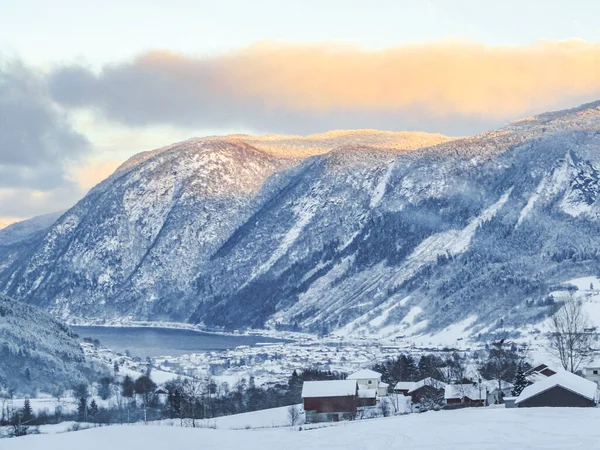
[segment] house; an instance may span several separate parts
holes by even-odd
[[[407,396],[408,396],[409,391],[414,387],[415,383],[416,382],[408,381],[402,381],[395,384],[394,391],[395,393],[400,394]]]
[[[358,404],[358,386],[356,380],[334,380],[330,381],[307,381],[303,383],[302,395],[304,407],[307,422],[328,421],[337,421],[347,419],[351,419],[355,417]]]
[[[592,362],[583,370],[585,378],[598,384],[600,384],[600,360],[596,360]]]
[[[349,380],[355,380],[360,388],[363,387],[369,389],[377,389],[377,396],[386,396],[389,385],[387,383],[383,383],[381,380],[382,375],[379,373],[369,369],[363,369],[349,375],[347,378]]]
[[[382,397],[387,396],[389,388],[389,384],[384,382],[382,382],[380,381],[377,388],[377,395],[378,397]]]
[[[497,404],[502,403],[504,398],[512,396],[512,391],[514,387],[513,384],[503,380],[499,384],[499,380],[484,380],[480,383],[487,388],[488,393],[486,401],[488,405]]]
[[[163,405],[167,403],[168,397],[168,392],[162,388],[158,388],[154,391],[154,395],[158,403]]]
[[[445,402],[447,406],[457,405],[480,406],[485,406],[487,398],[487,390],[485,386],[481,384],[449,384],[445,386],[444,395]]]
[[[394,389],[396,393],[411,397],[413,403],[417,403],[421,401],[422,398],[440,395],[445,388],[446,384],[431,377],[426,378],[416,382],[398,382]]]
[[[566,371],[560,371],[552,376],[542,379],[527,387],[523,390],[515,402],[518,408],[527,407],[593,407],[597,405],[598,391],[598,385],[591,381]]]

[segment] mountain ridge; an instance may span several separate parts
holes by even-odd
[[[453,324],[464,324],[471,334],[486,335],[509,325],[515,329],[544,318],[553,308],[544,302],[555,284],[580,275],[594,275],[600,258],[600,239],[595,238],[600,227],[600,102],[520,120],[498,130],[467,138],[418,137],[411,141],[381,132],[362,132],[373,145],[352,141],[353,132],[333,132],[325,136],[344,136],[324,153],[307,154],[332,143],[319,134],[303,148],[292,138],[227,136],[193,139],[134,156],[52,226],[46,235],[29,244],[9,265],[0,266],[0,292],[43,306],[65,319],[104,320],[161,320],[191,322],[214,328],[268,327],[345,335],[387,336],[438,332]],[[276,151],[262,148],[278,142],[286,143]],[[397,140],[396,148],[389,148],[389,136]]]

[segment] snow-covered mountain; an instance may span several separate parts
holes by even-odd
[[[0,230],[1,230],[18,221],[15,219],[0,219]]]
[[[453,324],[474,334],[492,333],[494,329],[542,320],[551,310],[546,298],[558,284],[577,277],[597,275],[599,258],[600,102],[565,111],[549,113],[515,122],[500,130],[457,140],[435,135],[367,131],[333,132],[304,138],[242,135],[194,139],[133,157],[53,225],[46,234],[20,250],[0,272],[0,292],[47,308],[66,319],[157,320],[188,321],[212,327],[281,327],[349,335],[388,336],[438,332]]]
[[[2,229],[0,226],[0,271],[12,263],[14,259],[27,249],[32,242],[37,242],[60,216],[64,212],[55,212],[25,220],[11,223]]]
[[[58,386],[67,389],[85,380],[82,369],[84,358],[83,352],[74,334],[63,324],[35,307],[17,302],[0,295],[0,391],[10,391],[30,394],[38,391],[53,392]]]

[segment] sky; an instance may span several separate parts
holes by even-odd
[[[600,1],[510,0],[497,1],[441,0],[329,0],[277,1],[273,0],[169,1],[0,0],[0,221],[26,218],[68,208],[132,154],[197,136],[234,133],[312,134],[333,129],[375,128],[396,131],[426,131],[458,136],[474,134],[498,127],[513,120],[549,110],[565,108],[600,99]]]

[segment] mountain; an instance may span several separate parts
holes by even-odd
[[[60,216],[63,212],[57,212],[31,218],[27,220],[11,223],[4,228],[0,228],[0,271],[7,266],[23,251],[34,241],[41,238],[44,234]]]
[[[0,230],[1,230],[14,223],[18,221],[15,219],[0,219]]]
[[[164,320],[188,322],[223,328],[270,327],[347,335],[387,337],[458,331],[483,336],[541,321],[553,309],[548,296],[559,284],[576,277],[597,275],[600,256],[599,220],[600,146],[600,101],[569,110],[543,114],[510,124],[502,129],[467,138],[453,139],[435,135],[367,131],[333,132],[307,137],[248,136],[240,135],[194,139],[133,157],[60,219],[45,234],[19,252],[0,272],[0,292],[47,308],[67,320]]]
[[[85,380],[82,370],[84,359],[83,353],[78,341],[68,327],[37,308],[0,296],[0,392],[4,390],[30,394],[40,390],[46,392],[53,392],[57,387],[70,388],[74,385]]]

